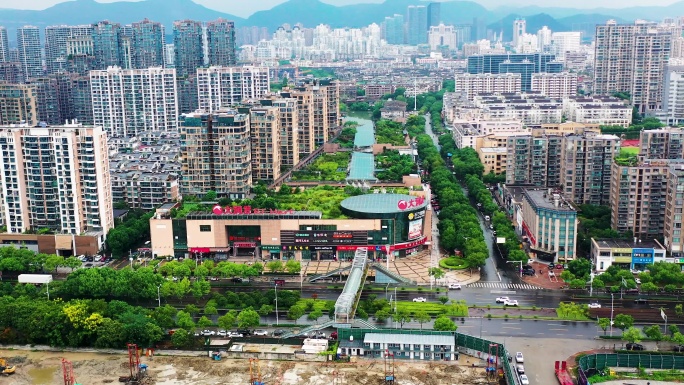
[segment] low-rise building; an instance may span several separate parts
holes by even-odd
[[[524,94],[482,94],[475,96],[473,102],[474,106],[489,116],[496,119],[518,119],[526,126],[540,126],[541,124],[558,123],[562,122],[562,102],[534,93],[529,92]]]
[[[380,111],[381,111],[381,119],[387,119],[402,123],[405,123],[408,116],[407,109],[407,103],[401,101],[388,100],[384,104]]]
[[[627,127],[631,124],[633,109],[623,100],[610,96],[576,96],[563,99],[563,113],[567,120],[583,123],[590,123],[602,125],[611,125]]]
[[[561,73],[538,73],[532,74],[532,86],[531,90],[538,92],[542,95],[555,99],[561,99],[577,95],[578,79],[576,74],[565,72]]]
[[[338,329],[340,342],[337,354],[353,356],[364,356],[370,358],[384,358],[389,351],[397,359],[455,361],[459,355],[456,349],[456,336],[451,332],[429,331],[425,330],[409,332],[405,330],[395,330],[384,329],[374,330],[354,329]]]
[[[455,92],[464,94],[468,100],[472,101],[478,95],[484,93],[521,93],[521,75],[517,73],[489,74],[469,74],[465,73],[455,75]]]
[[[665,262],[671,260],[671,258],[666,258],[666,252],[665,247],[656,240],[641,240],[635,237],[633,240],[617,239],[597,239],[591,238],[591,259],[597,272],[602,272],[614,265],[620,268],[625,269],[645,270],[648,265],[658,262]]]

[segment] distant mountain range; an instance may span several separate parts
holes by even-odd
[[[272,31],[284,23],[292,25],[300,22],[307,27],[313,27],[319,24],[328,24],[335,28],[346,27],[362,27],[374,23],[381,23],[385,17],[395,14],[406,14],[406,6],[427,4],[419,0],[387,0],[379,4],[359,4],[343,6],[333,6],[317,0],[290,0],[271,9],[254,13],[247,19],[213,10],[195,3],[191,0],[147,0],[136,2],[99,3],[93,0],[76,0],[58,4],[42,11],[26,10],[0,9],[0,24],[11,30],[11,40],[17,27],[25,25],[45,26],[63,24],[89,24],[103,19],[126,24],[148,18],[165,24],[169,31],[174,20],[187,19],[209,21],[220,17],[235,21],[237,26],[263,26]],[[511,40],[513,20],[517,17],[525,17],[527,21],[527,31],[534,32],[545,25],[554,31],[582,31],[593,36],[594,25],[613,19],[622,22],[631,21],[639,18],[658,21],[676,15],[684,15],[684,0],[668,6],[643,6],[618,9],[600,8],[588,10],[584,9],[532,6],[516,8],[504,6],[490,11],[473,1],[449,1],[441,3],[441,19],[447,24],[461,24],[472,23],[474,18],[486,22],[487,27],[497,32],[503,31],[505,40]]]

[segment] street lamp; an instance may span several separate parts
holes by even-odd
[[[132,270],[133,268],[133,259],[134,261],[133,257],[130,257],[129,260],[130,262],[130,266]]]
[[[157,286],[158,296],[158,307],[160,307],[160,287],[162,286],[161,284]]]
[[[615,294],[611,293],[611,313],[610,322],[611,334],[611,338],[613,335],[613,322],[614,304],[614,295]]]
[[[276,282],[275,285],[275,304],[276,320],[276,324],[278,327],[279,323],[278,307],[277,292],[277,288],[278,284]]]
[[[522,279],[522,261],[507,261],[507,263],[519,263],[520,265],[519,274],[520,272],[520,276]]]

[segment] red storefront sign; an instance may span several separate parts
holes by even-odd
[[[425,198],[423,197],[416,197],[416,198],[408,201],[404,200],[402,200],[398,201],[397,205],[398,209],[403,211],[412,208],[416,208],[422,206],[425,202]]]
[[[216,204],[211,211],[216,215],[259,215],[272,214],[279,215],[294,214],[294,210],[265,209],[253,208],[250,206],[228,206],[222,207]]]
[[[415,241],[414,241],[390,246],[390,252],[400,250],[412,248],[425,244],[427,240],[427,236],[420,239]],[[383,249],[386,249],[386,246],[384,246]]]
[[[256,247],[256,243],[254,242],[236,242],[232,245],[235,247],[240,248],[254,248]]]
[[[525,233],[528,237],[531,243],[531,244],[536,246],[536,239],[524,221],[523,221],[522,225]]]
[[[337,250],[340,251],[354,251],[359,248],[362,247],[368,248],[368,246],[337,246]]]
[[[209,253],[211,252],[210,248],[191,248],[188,250],[192,253]]]

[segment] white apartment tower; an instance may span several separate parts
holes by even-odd
[[[555,54],[558,61],[565,61],[565,52],[576,52],[580,51],[581,41],[581,32],[553,32],[551,35],[551,53]]]
[[[92,40],[84,37],[88,37],[92,36],[93,29],[92,25],[77,25],[73,26],[65,25],[49,26],[45,28],[45,55],[47,74],[57,73],[66,69],[67,60],[70,53],[68,47],[73,45],[84,44],[89,41],[92,46]]]
[[[513,46],[516,47],[522,42],[522,38],[526,33],[526,20],[522,18],[519,18],[514,21],[513,26]]]
[[[253,67],[251,66],[239,67],[212,66],[207,68],[197,68],[197,80],[199,109],[209,112],[217,111],[240,103],[246,99],[259,99],[268,93],[270,89],[269,71],[267,67]]]
[[[552,37],[552,32],[546,25],[542,29],[538,30],[537,34],[538,52],[545,52],[549,51],[551,45]]]
[[[21,64],[23,75],[25,81],[29,79],[39,77],[43,75],[42,60],[40,40],[40,32],[38,27],[32,26],[25,26],[17,29],[17,44],[19,60]]]
[[[7,31],[5,27],[0,26],[0,62],[6,62],[10,61],[9,58],[9,47],[8,40]]]
[[[62,234],[85,234],[98,235],[99,243],[103,242],[107,232],[113,227],[112,198],[106,133],[99,127],[90,127],[75,124],[63,126],[41,127],[0,127],[0,170],[0,182],[1,218],[9,233],[18,233],[46,228]]]
[[[661,109],[662,103],[664,70],[671,51],[672,32],[666,28],[661,28],[658,24],[637,20],[634,24],[624,25],[617,24],[614,20],[610,20],[604,25],[597,25],[596,30],[594,85],[594,93],[599,95],[612,94],[616,92],[628,92],[631,96],[631,100],[640,113]]]
[[[118,67],[110,67],[106,70],[91,71],[90,76],[93,117],[95,125],[103,127],[110,137],[121,137],[136,136],[145,131],[163,131],[176,132],[178,128],[178,120],[179,114],[177,98],[176,74],[175,69],[166,69],[159,67],[154,67],[146,69],[122,69]]]
[[[561,73],[535,73],[531,75],[531,91],[537,91],[544,95],[554,99],[561,99],[576,95],[578,86],[578,78],[576,74],[565,72]]]

